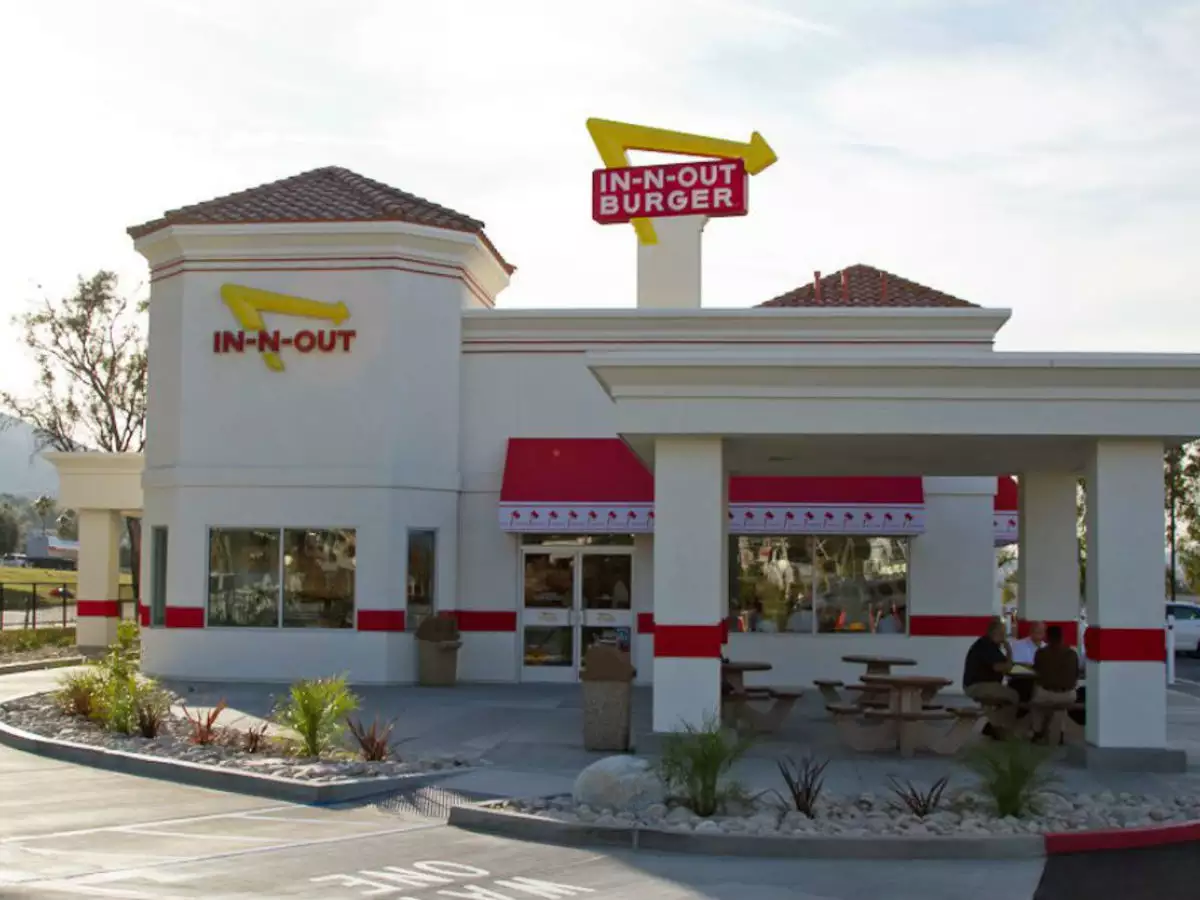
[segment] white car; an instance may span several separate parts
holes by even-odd
[[[1200,654],[1200,603],[1184,602],[1168,602],[1166,613],[1174,616],[1175,649],[1177,653]]]

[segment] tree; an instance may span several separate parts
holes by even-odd
[[[9,503],[2,503],[0,507],[0,554],[6,555],[18,550],[20,537],[20,525],[18,516],[14,508]]]
[[[33,502],[33,509],[40,523],[42,535],[45,536],[48,530],[48,522],[54,518],[57,506],[55,499],[47,495],[41,495]]]
[[[1192,443],[1169,449],[1164,453],[1164,500],[1168,518],[1169,570],[1171,574],[1168,589],[1170,596],[1174,599],[1179,565],[1178,556],[1181,542],[1179,532],[1181,526],[1189,540],[1195,538],[1200,524],[1200,456],[1197,452],[1197,443]]]
[[[31,394],[23,396],[0,391],[0,407],[32,426],[39,449],[66,451],[142,452],[145,442],[147,363],[144,317],[147,305],[120,295],[116,274],[102,270],[89,278],[79,277],[74,293],[56,300],[44,298],[31,310],[13,318],[36,365],[37,377]],[[140,519],[126,519],[132,554],[134,587],[137,593],[140,549]]]
[[[74,541],[78,541],[78,519],[75,510],[64,510],[57,517],[55,521],[57,537],[63,540]]]

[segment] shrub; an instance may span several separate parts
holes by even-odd
[[[0,656],[10,653],[31,651],[46,648],[67,648],[75,646],[76,636],[75,628],[51,627],[53,628],[37,628],[19,629],[0,632]]]
[[[60,711],[67,715],[87,717],[92,717],[98,711],[100,695],[104,688],[104,680],[102,672],[92,666],[83,670],[64,674],[58,679],[59,687],[54,696],[56,704]]]
[[[306,756],[318,756],[337,742],[342,734],[342,720],[359,706],[358,698],[348,689],[345,675],[323,679],[303,680],[291,685],[289,698],[276,711],[275,716],[277,723],[298,733]]]
[[[212,744],[217,736],[216,723],[221,714],[227,707],[226,701],[222,699],[213,707],[203,714],[192,715],[185,705],[183,709],[184,716],[191,725],[192,731],[189,739],[191,743],[198,745],[205,745]]]
[[[137,621],[123,620],[118,623],[115,646],[119,648],[126,657],[136,656],[140,651],[140,629]]]
[[[686,723],[684,732],[675,732],[665,736],[659,770],[660,776],[669,791],[678,796],[698,815],[707,817],[714,814],[728,789],[721,781],[735,763],[752,746],[750,740],[722,727],[719,721],[709,718],[700,728]]]
[[[811,819],[815,817],[815,808],[823,789],[823,774],[830,761],[818,761],[813,755],[805,755],[798,763],[789,756],[778,761],[778,768],[789,792],[794,809]]]
[[[935,812],[940,805],[949,783],[949,776],[944,776],[936,781],[927,789],[922,790],[910,780],[901,783],[895,776],[888,776],[891,791],[899,801],[901,806],[917,817],[923,818]]]
[[[267,732],[269,725],[266,721],[256,726],[249,727],[243,734],[243,748],[248,753],[256,753],[262,750],[266,741]]]
[[[98,696],[98,702],[91,717],[101,723],[106,730],[122,734],[132,734],[137,726],[137,714],[136,703],[138,692],[138,682],[136,676],[128,672],[117,674],[111,672],[104,674],[101,691]]]
[[[964,764],[980,777],[980,788],[994,803],[997,815],[1020,817],[1035,810],[1035,799],[1038,791],[1053,781],[1054,777],[1042,770],[1053,754],[1054,749],[1011,738],[1003,741],[989,741],[972,747],[964,756]]]
[[[368,729],[358,720],[347,719],[347,724],[360,749],[360,754],[364,761],[372,762],[388,760],[391,750],[390,736],[395,726],[395,720],[382,726],[377,716]]]
[[[145,738],[156,738],[170,715],[170,696],[152,681],[135,682],[133,694],[133,705],[135,722],[138,733]]]

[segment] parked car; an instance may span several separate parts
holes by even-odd
[[[1184,602],[1167,603],[1167,614],[1174,616],[1175,647],[1177,653],[1200,654],[1200,603]]]

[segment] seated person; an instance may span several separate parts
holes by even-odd
[[[1046,625],[1042,622],[1035,622],[1031,624],[1030,631],[1028,636],[1010,644],[1010,659],[1015,664],[1033,666],[1036,652],[1045,645],[1046,637]]]
[[[814,617],[811,602],[804,598],[801,598],[787,619],[786,628],[787,632],[812,633],[814,624]]]
[[[1003,732],[1011,730],[1016,722],[1019,698],[1016,691],[1003,683],[1003,678],[1011,670],[1011,664],[1004,651],[1006,640],[1005,628],[1002,619],[993,619],[985,635],[976,640],[969,649],[965,659],[963,682],[964,691],[968,697],[977,701],[992,700],[1003,700],[1007,704],[999,708],[989,709],[988,715],[992,736],[998,728]]]
[[[889,613],[881,617],[876,627],[876,634],[894,634],[901,635],[906,633],[906,607],[899,604],[893,603]]]
[[[1037,651],[1033,665],[1035,673],[1034,701],[1076,702],[1080,665],[1078,656],[1074,650],[1065,644],[1061,626],[1054,625],[1047,629],[1047,645]],[[1033,722],[1035,733],[1043,732],[1050,714],[1045,711],[1038,711]],[[1057,744],[1061,734],[1047,735],[1052,745]]]

